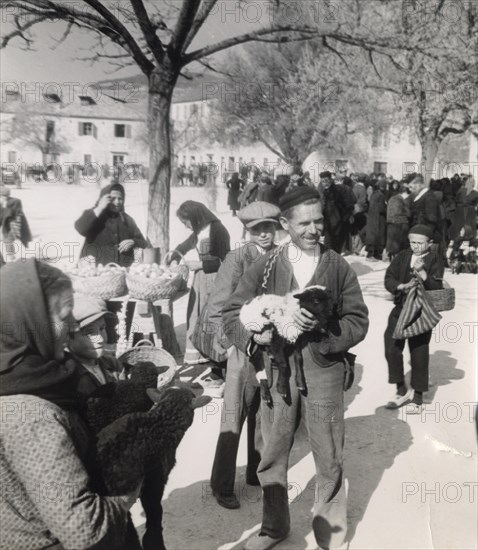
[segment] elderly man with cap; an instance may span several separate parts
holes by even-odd
[[[226,380],[220,430],[211,477],[211,488],[215,497],[220,505],[230,509],[239,508],[240,504],[234,492],[237,453],[243,424],[247,417],[248,441],[248,462],[246,472],[246,483],[258,486],[257,469],[260,459],[259,448],[262,442],[260,431],[260,426],[256,426],[256,415],[260,406],[259,386],[255,376],[255,372],[244,352],[232,344],[223,331],[222,320],[222,308],[235,290],[241,277],[245,271],[256,263],[267,253],[275,248],[274,238],[280,212],[278,206],[262,201],[257,201],[239,210],[238,216],[249,234],[249,241],[243,245],[228,253],[216,276],[214,289],[209,299],[209,320],[214,328],[215,348],[227,358]]]
[[[264,444],[258,475],[263,491],[263,517],[260,533],[248,540],[246,550],[263,550],[271,548],[286,537],[290,529],[290,518],[288,502],[288,467],[289,455],[300,419],[304,419],[316,469],[316,496],[314,506],[313,530],[318,544],[321,548],[337,547],[343,543],[347,525],[346,500],[343,469],[344,405],[343,400],[345,365],[344,355],[352,347],[365,338],[368,328],[368,313],[356,275],[345,260],[337,253],[322,246],[319,241],[324,228],[324,222],[320,198],[316,190],[304,186],[292,190],[284,195],[280,202],[281,213],[280,222],[288,232],[291,240],[257,261],[242,277],[235,291],[223,308],[223,318],[226,335],[237,347],[250,356],[262,352],[274,405],[271,410],[265,402],[261,404],[261,419]],[[296,343],[286,348],[290,367],[289,398],[285,401],[279,394],[276,387],[277,371],[270,367],[270,359],[260,346],[271,343],[271,336],[267,331],[259,334],[242,325],[240,321],[240,312],[242,305],[260,294],[282,295],[313,285],[322,285],[329,291],[336,306],[327,326],[320,326],[316,318],[304,308],[294,313],[294,322],[304,331]],[[307,390],[299,390],[295,384],[296,360],[301,354]]]
[[[409,235],[410,248],[399,252],[393,259],[386,272],[385,279],[385,287],[394,297],[395,308],[390,313],[387,327],[384,335],[385,343],[385,354],[388,365],[389,383],[396,384],[396,394],[392,400],[387,403],[387,408],[397,408],[411,401],[407,409],[407,414],[419,414],[422,408],[423,400],[422,393],[428,391],[429,348],[431,336],[431,331],[412,337],[408,338],[411,360],[411,389],[407,390],[404,375],[403,352],[405,344],[405,339],[394,339],[393,335],[408,292],[415,285],[415,277],[421,277],[425,290],[432,290],[441,289],[444,270],[443,262],[437,253],[430,250],[433,233],[430,227],[421,224],[411,227]]]

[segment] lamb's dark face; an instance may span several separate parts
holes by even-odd
[[[332,298],[330,292],[326,290],[318,288],[310,288],[312,289],[307,289],[300,293],[294,294],[294,297],[298,299],[300,307],[305,309],[316,316],[319,319],[328,318],[332,315],[333,307]]]
[[[146,390],[148,395],[154,404],[153,407],[159,404],[166,405],[172,404],[186,406],[194,409],[203,406],[212,400],[209,396],[205,396],[195,397],[195,394],[190,389],[183,387],[171,386],[163,390],[151,389]]]

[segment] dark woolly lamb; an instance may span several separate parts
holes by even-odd
[[[109,495],[121,495],[134,490],[148,472],[160,470],[163,488],[175,463],[175,455],[177,447],[193,421],[195,408],[204,404],[209,398],[196,398],[190,390],[184,388],[170,387],[163,391],[152,389],[147,390],[148,396],[155,403],[149,411],[126,414],[101,430],[97,435],[96,456],[96,463]]]

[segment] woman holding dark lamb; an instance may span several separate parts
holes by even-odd
[[[187,335],[185,363],[194,364],[201,362],[209,362],[192,346],[191,337],[202,310],[213,287],[215,277],[221,263],[230,249],[230,237],[228,231],[216,216],[204,204],[194,201],[187,201],[182,203],[176,213],[180,221],[192,232],[189,238],[176,247],[176,251],[184,255],[192,256],[186,262],[189,269],[194,272],[194,276],[191,288],[187,310]]]
[[[134,248],[146,248],[147,243],[132,217],[125,213],[124,209],[125,195],[124,187],[117,182],[102,188],[98,200],[93,208],[85,210],[81,216],[75,223],[75,229],[86,239],[80,257],[93,256],[96,264],[106,264],[112,262],[116,263],[123,267],[128,267],[134,262]]]
[[[140,549],[128,510],[137,495],[111,498],[97,494],[88,470],[88,459],[91,441],[89,432],[80,415],[83,403],[77,392],[78,372],[76,362],[63,353],[69,332],[77,330],[72,314],[73,298],[71,280],[58,269],[33,259],[11,263],[0,269],[2,330],[0,334],[0,405],[3,412],[0,421],[0,474],[4,488],[0,517],[2,528],[1,548],[102,549]]]

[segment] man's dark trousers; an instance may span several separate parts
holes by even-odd
[[[294,373],[290,376],[291,404],[286,404],[275,388],[277,371],[273,369],[273,384],[271,389],[274,405],[272,409],[262,403],[262,414],[261,418],[264,447],[258,473],[263,491],[263,519],[261,533],[276,538],[284,536],[290,531],[290,518],[287,493],[288,481],[287,475],[289,456],[296,430],[302,416],[305,421],[316,469],[316,488],[313,517],[313,529],[318,545],[325,548],[341,546],[343,543],[347,528],[346,511],[346,497],[343,474],[344,410],[343,401],[344,367],[343,362],[334,362],[326,366],[320,366],[312,360],[309,350],[306,348],[302,350],[304,362],[304,371],[307,387],[307,395],[303,395],[296,387]]]

